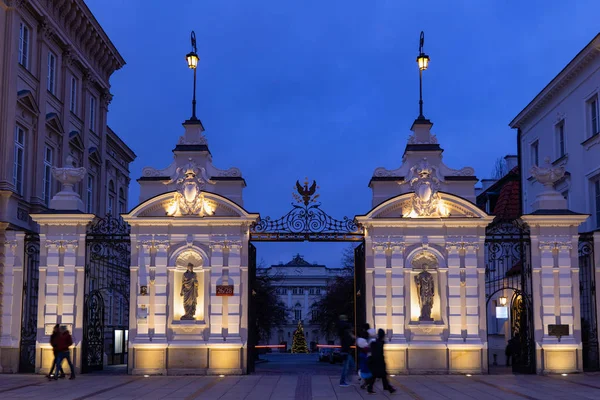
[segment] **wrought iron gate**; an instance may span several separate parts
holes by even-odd
[[[531,257],[529,231],[528,227],[520,220],[512,221],[496,221],[487,227],[485,246],[486,268],[485,274],[486,284],[486,310],[490,311],[488,305],[492,299],[501,296],[507,298],[507,304],[510,311],[510,338],[507,344],[512,355],[512,370],[516,373],[535,373],[535,347],[533,318]]]
[[[129,226],[119,217],[108,215],[104,218],[96,218],[89,226],[86,239],[85,292],[82,361],[82,373],[103,369],[105,353],[109,359],[111,365],[114,361],[115,347],[128,348],[116,342],[115,330],[124,331],[128,330],[130,277],[130,245]],[[116,358],[126,363],[126,356]]]
[[[257,353],[255,347],[258,341],[258,333],[256,327],[256,314],[254,297],[255,293],[256,277],[256,247],[251,243],[249,243],[248,250],[248,287],[249,289],[247,294],[248,298],[248,327],[247,352],[247,373],[249,374],[255,372],[255,364]]]
[[[297,180],[293,194],[292,210],[276,220],[269,217],[260,218],[250,227],[250,241],[255,242],[361,242],[359,246],[355,248],[355,265],[354,269],[355,293],[354,298],[348,301],[354,301],[355,324],[362,324],[366,323],[365,282],[365,257],[364,228],[352,218],[346,217],[339,219],[334,218],[320,208],[318,188],[315,180],[310,187],[307,179],[303,185]],[[248,276],[250,290],[248,301],[249,310],[248,317],[248,326],[247,373],[254,372],[256,354],[254,348],[257,342],[257,333],[255,327],[256,312],[253,299],[252,289],[256,284],[256,247],[250,242],[248,255],[249,259]]]
[[[580,305],[583,353],[583,367],[585,371],[595,371],[600,369],[598,332],[597,325],[596,292],[594,250],[593,233],[580,234],[578,247],[579,263],[580,295]]]
[[[23,287],[22,320],[21,328],[20,350],[19,373],[35,373],[38,304],[40,240],[38,234],[28,234],[25,236],[24,249],[24,256]]]

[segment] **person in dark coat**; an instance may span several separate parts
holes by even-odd
[[[56,324],[53,329],[50,339],[50,343],[52,346],[54,358],[51,368],[46,378],[51,379],[54,377],[52,375],[55,369],[56,369],[56,374],[61,378],[65,378],[65,374],[62,368],[62,365],[59,365],[57,370],[56,367],[57,365],[57,350],[58,338],[60,334],[60,325]]]
[[[338,326],[338,334],[340,338],[341,345],[341,349],[340,353],[342,357],[342,363],[343,363],[339,386],[344,387],[349,387],[348,379],[351,381],[352,372],[355,368],[353,356],[350,354],[351,348],[354,342],[354,337],[351,332],[351,327],[346,316],[340,314]]]
[[[387,379],[387,373],[384,356],[385,332],[383,329],[379,329],[377,333],[377,340],[371,343],[371,358],[370,356],[371,363],[370,368],[373,378],[370,380],[367,388],[369,393],[374,393],[373,386],[377,378],[382,379],[383,389],[393,393],[397,390],[390,385]]]
[[[73,344],[72,336],[65,326],[60,327],[60,332],[56,342],[57,343],[56,348],[57,353],[56,368],[61,368],[62,362],[66,359],[70,368],[71,374],[70,379],[75,379],[75,370],[73,364],[71,360],[69,347]],[[58,379],[56,374],[54,379]]]

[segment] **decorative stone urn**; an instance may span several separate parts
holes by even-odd
[[[541,184],[544,186],[544,189],[537,195],[532,207],[536,210],[561,209],[566,209],[567,205],[566,201],[562,195],[554,188],[554,184],[565,176],[565,170],[564,166],[553,167],[550,162],[550,158],[546,157],[545,159],[546,167],[541,167],[534,165],[530,170],[531,175]]]
[[[86,169],[82,167],[79,168],[73,167],[73,159],[69,154],[66,158],[66,165],[71,165],[62,168],[52,167],[52,174],[62,185],[62,190],[55,195],[51,200],[49,205],[50,209],[59,210],[75,210],[84,211],[84,205],[78,193],[73,190],[74,185],[82,181],[86,173]]]

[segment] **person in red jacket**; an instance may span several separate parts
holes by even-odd
[[[73,364],[70,357],[70,352],[69,348],[73,343],[72,337],[70,333],[66,328],[66,326],[61,326],[59,335],[55,342],[56,342],[56,350],[57,354],[56,361],[56,369],[58,370],[62,364],[63,360],[67,360],[71,373],[70,379],[75,379],[75,373]],[[55,374],[55,380],[59,379]]]
[[[50,371],[48,375],[48,379],[53,379],[53,372],[57,365],[57,341],[61,333],[60,330],[60,325],[56,324],[53,329],[53,331],[50,340],[50,344],[52,345],[54,358]],[[62,365],[58,365],[59,369],[55,373],[61,378],[65,377],[64,371],[62,369]]]

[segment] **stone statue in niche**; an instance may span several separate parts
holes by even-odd
[[[421,272],[414,278],[419,298],[419,304],[421,311],[419,321],[433,321],[431,314],[433,306],[434,294],[434,279],[430,272],[429,274],[427,264],[423,264],[423,271]]]
[[[181,291],[180,295],[183,296],[183,302],[185,313],[179,320],[193,320],[196,318],[194,316],[196,311],[198,292],[198,281],[196,273],[193,270],[193,266],[194,267],[192,263],[188,263],[187,267],[187,271],[183,274]]]

